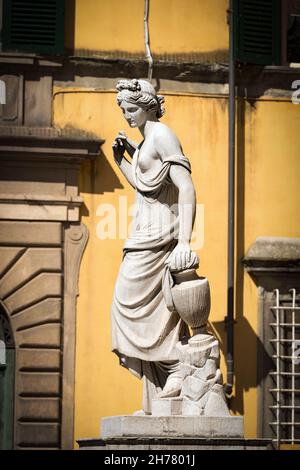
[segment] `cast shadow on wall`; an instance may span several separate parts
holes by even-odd
[[[102,150],[100,149],[99,155],[93,160],[84,162],[79,175],[79,187],[80,193],[96,194],[100,195],[109,192],[113,192],[117,189],[124,189],[124,187],[111,164]],[[89,215],[88,209],[84,203],[81,210],[81,214],[85,216]]]
[[[91,192],[98,194],[103,194],[107,192],[113,192],[117,189],[125,189],[116,172],[118,168],[116,163],[113,167],[103,151],[100,148],[100,154],[95,160],[91,162],[90,171],[90,184]]]
[[[244,312],[244,281],[245,271],[242,261],[245,255],[247,247],[245,247],[245,126],[246,100],[244,97],[244,91],[242,87],[238,87],[238,92],[236,113],[237,131],[236,140],[237,144],[236,153],[236,193],[236,268],[235,311],[234,334],[234,367],[235,387],[234,394],[230,400],[230,409],[234,412],[244,414],[244,403],[243,392],[253,388],[255,390],[274,367],[272,360],[267,352],[265,347],[256,332],[252,327],[247,318],[256,318],[257,312]],[[220,347],[225,358],[227,353],[226,340],[226,330],[227,324],[223,321],[211,323],[220,341]],[[255,112],[255,103],[251,103],[251,112]],[[258,362],[264,363],[265,368],[257,367]],[[226,382],[226,376],[223,381]]]
[[[234,361],[234,376],[235,388],[233,396],[229,400],[230,409],[234,412],[244,415],[244,406],[243,393],[250,390],[258,387],[274,367],[273,363],[262,342],[242,312],[241,310],[240,314],[236,316],[236,322],[234,328],[235,338]],[[212,330],[215,331],[220,343],[220,349],[226,358],[226,326],[222,320],[218,322],[211,322]],[[257,361],[261,361],[265,364],[265,368],[257,368]],[[224,376],[224,384],[226,381],[226,376]]]

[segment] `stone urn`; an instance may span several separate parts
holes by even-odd
[[[210,311],[210,290],[209,283],[207,278],[198,276],[196,269],[189,269],[179,272],[171,272],[166,266],[163,281],[163,290],[164,296],[167,306],[170,311],[176,311],[186,324],[191,327],[194,335],[201,333],[206,326]]]

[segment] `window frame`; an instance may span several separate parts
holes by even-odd
[[[12,29],[12,9],[14,0],[5,0],[3,3],[3,18],[6,18],[2,25],[2,52],[11,52],[32,53],[52,55],[60,55],[64,54],[64,48],[65,50],[64,41],[65,17],[65,0],[52,0],[56,3],[55,44],[49,45],[34,43],[23,44],[21,43],[13,42],[11,37]]]

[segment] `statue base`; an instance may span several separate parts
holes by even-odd
[[[170,451],[183,450],[187,451],[194,450],[265,450],[272,449],[272,441],[268,439],[245,439],[243,432],[243,417],[235,417],[231,416],[221,417],[195,416],[144,416],[128,415],[102,418],[101,423],[101,437],[92,439],[81,439],[77,441],[81,450],[132,450],[166,450]]]
[[[227,417],[195,416],[141,416],[129,415],[127,416],[117,416],[102,418],[101,423],[101,430],[102,438],[129,437],[155,437],[164,438],[175,437],[179,438],[186,437],[237,437],[241,438],[244,436],[243,427],[243,417],[225,416]]]

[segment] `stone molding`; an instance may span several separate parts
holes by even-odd
[[[43,220],[67,222],[79,222],[79,209],[83,202],[79,194],[77,179],[80,165],[83,161],[97,158],[103,140],[93,137],[89,134],[72,130],[62,131],[52,128],[4,127],[0,128],[0,166],[1,170],[0,181],[0,218],[8,220]]]
[[[74,394],[75,354],[76,320],[75,316],[76,308],[76,301],[79,294],[78,283],[79,272],[81,259],[88,240],[88,230],[86,226],[82,224],[71,225],[64,230],[64,317],[63,321],[64,341],[63,385],[62,396],[62,407],[64,411],[62,418],[61,429],[61,445],[63,449],[72,449],[73,445],[74,415]]]
[[[244,258],[243,261],[245,268],[249,273],[279,271],[286,270],[291,272],[294,271],[300,271],[300,238],[276,237],[258,237],[255,242],[251,245]]]

